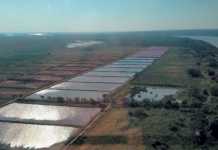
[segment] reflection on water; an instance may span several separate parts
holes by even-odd
[[[192,39],[201,40],[209,43],[217,47],[218,47],[218,37],[216,36],[181,36],[183,37],[187,37]]]
[[[108,92],[112,91],[117,88],[121,86],[123,84],[106,83],[108,84],[104,83],[87,83],[71,82],[64,82],[62,83],[61,83],[51,87],[53,89],[61,89],[65,90],[63,89],[78,90],[89,90],[100,91],[104,91]]]
[[[50,126],[38,125],[18,124],[0,123],[0,143],[4,144],[11,145],[11,147],[15,147],[34,148],[47,148],[55,144],[66,141],[69,138],[79,130],[77,128],[67,127]]]
[[[14,103],[6,106],[0,109],[0,119],[5,120],[26,120],[31,119],[45,122],[46,121],[54,121],[58,124],[64,124],[82,126],[86,125],[99,111],[100,113],[100,108],[83,108],[75,107],[55,106],[51,106],[32,104],[24,104]]]
[[[102,44],[102,42],[100,41],[85,41],[87,42],[83,41],[76,41],[71,43],[70,43],[65,47],[70,48],[83,47],[87,47],[95,45]]]
[[[147,87],[146,86],[147,92],[140,92],[140,94],[138,94],[133,98],[136,100],[141,101],[145,99],[148,99],[152,101],[158,101],[162,99],[164,97],[168,95],[175,95],[178,91],[179,90],[175,88],[161,87],[149,87],[151,86]]]

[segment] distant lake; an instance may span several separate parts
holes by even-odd
[[[201,40],[209,43],[217,47],[218,47],[218,36],[181,36],[183,37],[187,37],[192,39]]]
[[[87,47],[95,45],[102,44],[102,42],[100,41],[85,41],[87,42],[81,41],[77,41],[75,42],[70,43],[65,47],[70,48],[83,47]]]

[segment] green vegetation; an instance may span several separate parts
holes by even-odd
[[[149,85],[172,86],[182,86],[183,90],[176,96],[178,97],[168,96],[164,97],[161,102],[153,102],[146,99],[140,102],[129,103],[129,122],[131,127],[139,127],[143,129],[144,141],[145,147],[150,150],[204,150],[214,150],[218,149],[218,118],[217,120],[218,112],[218,88],[217,77],[218,73],[217,66],[218,54],[216,48],[213,48],[205,50],[194,48],[190,50],[190,48],[173,48],[166,55],[148,69],[143,72],[143,74],[138,74],[132,84],[144,86]],[[138,92],[135,90],[132,97]]]
[[[148,109],[144,110],[147,115],[148,116],[143,119],[136,117],[130,117],[130,126],[134,127],[137,126],[141,127],[143,130],[144,139],[144,143],[147,149],[151,150],[154,149],[154,144],[158,142],[161,143],[165,144],[170,149],[175,150],[190,150],[191,145],[191,131],[189,127],[190,120],[188,116],[188,115],[181,113],[178,111],[164,109],[150,108],[152,109]],[[131,111],[138,111],[139,108],[133,108],[135,109],[131,109]]]
[[[196,65],[196,58],[194,58],[191,54],[189,49],[179,48],[171,48],[160,60],[156,62],[152,65],[147,68],[144,72],[139,75],[138,74],[133,82],[133,84],[155,85],[158,86],[174,86],[183,87],[188,85],[195,84],[200,79],[190,79],[189,75],[186,73],[189,68],[197,66]]]
[[[123,136],[115,135],[105,135],[103,136],[83,136],[79,137],[79,139],[74,143],[71,145],[81,145],[85,143],[90,144],[96,145],[100,144],[98,145],[111,144],[127,144],[128,142],[128,141],[127,137]]]

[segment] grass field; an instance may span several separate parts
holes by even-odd
[[[194,57],[189,53],[188,53],[186,49],[180,48],[171,48],[165,55],[161,57],[161,59],[156,62],[152,65],[147,68],[146,69],[146,70],[138,75],[134,81],[133,79],[133,84],[153,85],[158,86],[170,86],[183,87],[191,83],[193,84],[197,81],[196,80],[190,79],[187,73],[187,69],[192,67],[196,65],[196,61]]]

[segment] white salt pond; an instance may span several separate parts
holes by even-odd
[[[113,64],[105,66],[105,67],[112,68],[129,68],[127,69],[136,68],[145,69],[146,67],[150,65],[151,64],[119,64],[113,63]]]
[[[154,60],[164,54],[167,50],[167,48],[157,47],[153,47],[155,48],[148,49],[144,51],[141,51],[135,54],[125,58],[121,59],[110,64],[102,67],[97,68],[91,71],[87,72],[83,74],[78,77],[73,78],[63,83],[55,85],[49,88],[35,93],[27,97],[26,99],[39,100],[45,100],[47,101],[51,100],[55,100],[51,98],[56,98],[60,97],[66,100],[75,100],[75,98],[86,99],[88,102],[91,99],[99,102],[103,100],[105,94],[110,94],[117,89],[133,78],[135,74],[142,71],[147,67],[152,64]],[[76,46],[80,45],[83,43],[80,41],[76,42]],[[91,41],[91,45],[92,44],[96,44],[96,41]],[[89,45],[90,43],[85,43],[85,45]]]
[[[103,67],[102,68],[96,69],[93,71],[106,72],[131,72],[135,73],[140,72],[144,69],[142,68],[127,68],[129,69],[125,68],[120,68],[116,67],[118,68]]]
[[[110,92],[121,86],[122,86],[122,84],[116,83],[87,83],[71,82],[65,82],[61,83],[51,87],[53,89],[58,89],[69,90],[73,90],[90,91],[101,91]]]
[[[55,144],[57,144],[65,141],[76,134],[79,130],[79,128],[67,127],[54,126],[38,125],[23,124],[11,123],[0,123],[0,143],[3,144],[9,145],[14,148],[16,147],[33,148],[37,149],[42,148],[48,148]]]
[[[83,75],[86,76],[98,76],[113,77],[129,77],[130,78],[134,76],[135,74],[136,73],[126,72],[101,72],[91,71]]]
[[[77,107],[57,106],[45,105],[31,104],[13,103],[1,108],[0,109],[0,120],[3,121],[17,121],[22,122],[31,123],[32,119],[35,123],[42,123],[42,121],[45,125],[47,121],[50,125],[51,124],[53,123],[58,125],[77,126],[84,126],[91,121],[92,118],[98,114],[101,110],[100,108],[85,108]]]
[[[129,80],[129,78],[127,77],[105,77],[99,76],[101,77],[97,76],[99,77],[91,76],[79,76],[74,78],[73,78],[68,81],[72,82],[76,82],[87,83],[118,83],[123,84]]]

